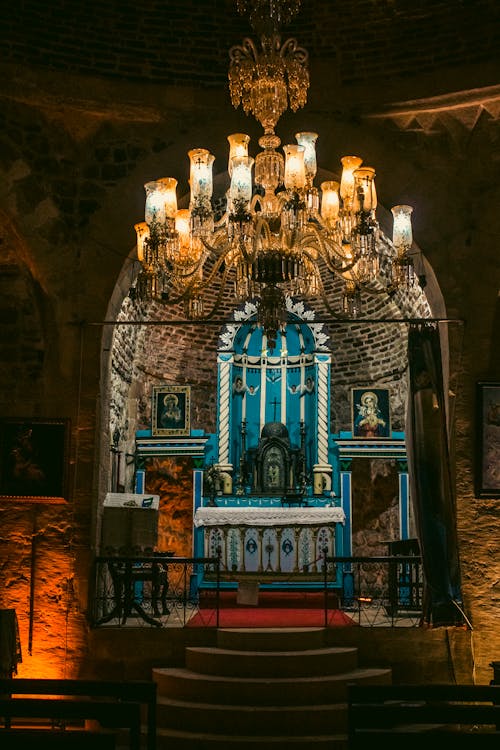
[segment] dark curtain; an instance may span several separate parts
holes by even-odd
[[[431,627],[463,624],[460,586],[460,575],[455,507],[455,494],[450,462],[449,438],[441,356],[440,334],[436,324],[412,324],[409,330],[408,352],[409,362],[409,393],[406,432],[411,496],[415,515],[425,578],[423,616],[423,622]]]

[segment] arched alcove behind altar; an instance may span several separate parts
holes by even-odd
[[[287,403],[285,420],[292,449],[299,451],[304,442],[311,497],[342,504],[342,488],[336,468],[330,469],[337,459],[331,444],[335,437],[351,429],[351,391],[353,387],[389,388],[393,429],[404,433],[406,391],[407,323],[391,324],[391,320],[440,316],[446,313],[433,271],[423,256],[418,255],[418,271],[425,284],[391,295],[375,295],[364,298],[361,319],[344,324],[334,318],[320,300],[311,301],[308,309],[298,299],[292,303],[306,313],[304,320],[288,325],[285,338],[279,337],[276,349],[268,353],[274,367],[280,359],[284,343],[300,359],[296,372],[304,372],[303,380],[290,368],[285,378],[273,384],[269,379],[271,396],[260,410],[261,388],[247,358],[260,356],[262,342],[246,340],[249,330],[260,330],[239,311],[234,324],[240,332],[236,338],[234,372],[230,369],[227,385],[231,393],[227,455],[217,455],[213,445],[220,439],[220,418],[218,357],[227,358],[229,354],[220,343],[227,340],[227,329],[204,323],[182,323],[185,314],[180,304],[166,307],[156,302],[142,303],[129,297],[128,292],[139,269],[132,249],[110,302],[107,319],[118,324],[104,328],[101,389],[101,458],[99,470],[99,508],[115,477],[117,455],[121,457],[119,489],[130,492],[136,489],[137,435],[151,430],[151,396],[153,387],[160,385],[189,385],[191,392],[190,433],[207,436],[205,451],[195,459],[184,457],[183,482],[186,488],[183,510],[164,502],[165,529],[174,513],[184,517],[185,528],[179,532],[183,551],[193,540],[188,508],[191,495],[187,485],[195,468],[218,460],[224,474],[230,463],[231,492],[237,494],[241,453],[241,398],[233,398],[237,369],[247,357],[246,402],[259,402],[259,418],[249,419],[245,439],[250,449],[256,450],[261,429]],[[317,363],[308,369],[307,358],[318,353],[325,358],[323,370],[328,369],[327,410],[323,437],[318,436]],[[324,283],[328,299],[339,298],[339,280],[325,276]],[[222,298],[218,312],[221,319],[230,320],[235,312],[228,297]],[[381,226],[387,231],[388,213],[379,205]],[[318,347],[318,325],[314,323],[314,315],[325,322]],[[363,503],[362,490],[358,492],[353,482],[353,501]],[[227,184],[227,173],[215,177],[214,183]],[[318,447],[322,439],[323,461],[318,455]],[[443,326],[444,354],[448,333]],[[301,435],[301,421],[307,423],[305,435]],[[280,503],[281,489],[276,499]]]

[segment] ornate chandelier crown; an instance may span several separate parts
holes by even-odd
[[[286,145],[278,152],[281,142],[274,130],[279,118],[288,107],[294,111],[306,104],[309,81],[307,52],[292,38],[282,43],[278,28],[299,10],[300,0],[237,0],[239,12],[249,12],[254,27],[260,31],[260,50],[249,37],[230,50],[229,83],[232,103],[257,119],[265,131],[258,142],[262,150],[253,158],[248,154],[249,136],[240,132],[229,136],[228,172],[231,180],[223,216],[216,221],[213,205],[213,155],[203,147],[190,150],[190,209],[177,209],[176,179],[166,178],[147,183],[145,221],[136,224],[138,259],[142,266],[131,295],[174,303],[183,299],[187,318],[200,320],[214,313],[230,281],[233,287],[235,302],[254,300],[271,348],[278,329],[286,324],[285,296],[319,297],[334,315],[321,282],[327,272],[342,280],[342,313],[354,318],[360,311],[362,289],[376,293],[414,284],[415,277],[409,252],[412,244],[411,207],[402,205],[393,208],[394,226],[392,242],[382,236],[376,217],[375,171],[356,156],[343,156],[341,181],[324,181],[319,189],[314,185],[317,169],[315,145],[318,135],[312,132],[296,133],[296,143]],[[218,288],[215,305],[205,311],[204,292],[208,288]]]

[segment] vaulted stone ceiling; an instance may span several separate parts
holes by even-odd
[[[294,36],[309,51],[312,75],[310,102],[321,109],[326,96],[330,112],[338,105],[339,111],[376,114],[390,119],[398,128],[419,128],[427,133],[447,126],[451,118],[470,131],[483,112],[497,122],[500,108],[498,73],[500,41],[500,7],[496,0],[414,0],[352,0],[346,4],[335,0],[303,0],[298,16],[283,31],[283,36]],[[109,98],[95,85],[89,107],[90,92],[81,76],[97,77],[104,82],[143,84],[143,102],[135,107],[121,95],[123,109],[118,117],[151,120],[158,117],[158,112],[150,109],[144,83],[215,90],[226,85],[228,49],[246,36],[255,36],[247,18],[237,13],[235,0],[127,0],[118,4],[97,0],[81,3],[34,0],[20,8],[11,3],[3,3],[0,12],[2,64],[15,71],[25,67],[37,72],[80,76],[81,83],[65,96],[65,104],[99,118],[109,116]],[[44,106],[61,107],[60,87],[57,96],[40,78],[22,87],[13,75],[5,75],[2,88],[17,98],[40,98],[40,88],[48,88]],[[457,90],[457,72],[461,73]]]

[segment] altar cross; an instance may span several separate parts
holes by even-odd
[[[277,406],[278,406],[282,403],[278,400],[277,399],[276,395],[271,403],[271,406],[273,406],[273,421],[276,422],[276,412]]]

